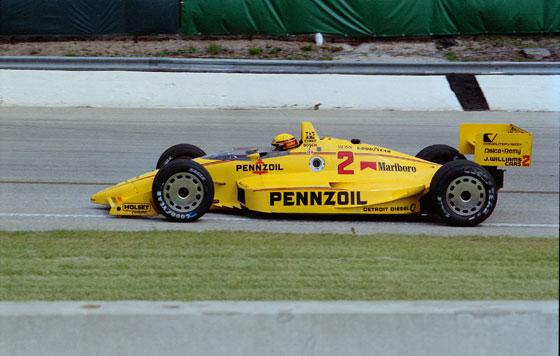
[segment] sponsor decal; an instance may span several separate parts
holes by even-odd
[[[199,177],[201,181],[204,182],[206,181],[206,179],[202,173],[196,169],[190,167],[188,171],[194,174]]]
[[[373,146],[357,146],[356,149],[359,150],[364,151],[377,152],[390,153],[391,151],[391,150],[384,148]]]
[[[305,134],[305,139],[311,141],[316,140],[316,137],[315,132],[311,131],[306,131]]]
[[[494,142],[496,139],[498,135],[497,133],[493,134],[494,133],[484,133],[483,136],[483,145],[488,146],[486,145],[495,146],[522,146],[522,144],[521,143],[507,142]]]
[[[360,161],[360,170],[364,170],[370,168],[368,169],[377,170],[377,162]]]
[[[122,205],[122,210],[126,212],[140,214],[144,213],[149,212],[151,208],[151,204],[139,203],[126,203]]]
[[[174,218],[183,219],[189,219],[194,218],[199,214],[195,212],[185,213],[179,213],[169,208],[167,204],[165,203],[163,199],[161,190],[157,190],[156,194],[157,196],[157,203],[160,208],[167,214]]]
[[[530,162],[530,156],[526,155],[521,158],[522,157],[496,157],[488,156],[484,158],[485,163],[486,162],[500,162],[504,163],[504,166],[515,166],[519,167],[524,166],[529,166]]]
[[[490,143],[494,141],[497,136],[497,134],[486,133],[484,134],[483,135],[483,142]]]
[[[378,152],[389,153],[392,151],[391,150],[384,148],[373,146],[362,146],[356,145],[358,146],[346,145],[338,145],[338,149],[341,150],[350,150],[355,149],[359,151]]]
[[[316,206],[337,205],[341,206],[348,205],[366,205],[367,201],[362,200],[361,192],[357,191],[302,191],[292,192],[288,191],[280,192],[271,191],[269,195],[269,202],[270,206],[280,205],[287,206]]]
[[[365,212],[375,213],[379,213],[388,212],[389,207],[364,207],[362,211]]]
[[[376,171],[404,172],[416,172],[416,167],[408,165],[404,165],[397,163],[392,164],[388,164],[384,162],[364,161],[360,161],[360,170],[364,170],[369,169]],[[338,174],[354,174],[354,169],[347,168],[354,162],[354,153],[351,151],[338,151],[337,158],[342,160],[338,165]]]
[[[258,175],[265,174],[271,171],[282,171],[284,170],[281,164],[275,163],[265,163],[261,160],[260,160],[253,164],[236,164],[236,171],[251,172]]]
[[[379,171],[384,171],[405,172],[416,172],[416,167],[407,165],[402,165],[398,163],[391,164],[387,164],[383,162],[378,162],[377,166]]]
[[[363,207],[362,210],[363,212],[374,213],[378,213],[399,212],[410,212],[412,213],[416,211],[416,203],[415,205],[414,203],[409,206],[396,206],[374,207]]]
[[[305,138],[303,146],[306,147],[316,147],[317,145],[317,138],[315,132],[311,131],[306,131],[305,134]]]
[[[485,153],[502,154],[514,154],[521,155],[521,149],[510,149],[506,148],[502,149],[498,148],[485,148],[484,151]]]
[[[522,133],[482,133],[482,145],[475,149],[475,161],[491,166],[509,166],[526,167],[531,165],[531,137]]]
[[[405,172],[416,172],[416,167],[407,165],[402,165],[398,163],[390,164],[384,162],[380,162],[360,161],[360,169],[362,170],[369,169],[377,171]]]

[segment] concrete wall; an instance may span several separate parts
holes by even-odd
[[[435,301],[431,302],[136,302],[32,302],[26,303],[6,302],[0,303],[0,355],[121,355],[226,355],[230,356],[265,355],[384,355],[433,355],[458,356],[488,355],[497,356],[558,355],[558,301],[528,302],[459,302]]]
[[[120,72],[32,71],[0,70],[0,106],[63,106],[124,107],[153,108],[160,107],[209,108],[310,108],[317,104],[326,109],[341,108],[381,110],[425,110],[429,111],[462,110],[460,105],[444,76],[392,76],[320,75],[205,73]],[[508,110],[560,111],[560,76],[478,76],[482,88],[486,95],[491,109]]]
[[[476,76],[479,84],[489,104],[491,110],[496,110],[543,111],[560,111],[560,76],[516,76],[491,75],[487,76]]]

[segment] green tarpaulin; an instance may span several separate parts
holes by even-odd
[[[181,31],[186,34],[221,35],[234,34],[239,35],[262,34],[281,35],[319,32],[347,36],[389,36],[534,33],[560,33],[560,0],[184,0],[182,7],[179,0],[0,0],[0,35],[76,35],[177,33],[179,29],[179,14],[182,19]]]
[[[330,34],[353,36],[399,36],[432,35],[536,33],[549,33],[560,32],[560,0],[185,0],[182,9],[182,32],[189,35],[260,34],[282,35],[320,32]]]
[[[180,7],[179,0],[0,0],[0,35],[78,35],[164,33],[177,33],[179,29],[179,17]]]

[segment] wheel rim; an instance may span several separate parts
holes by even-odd
[[[163,186],[163,200],[169,207],[176,211],[183,213],[190,212],[197,208],[201,203],[204,197],[204,191],[202,183],[198,177],[189,173],[181,172],[173,175],[168,179],[165,182]]]
[[[462,176],[453,180],[449,185],[446,192],[446,201],[449,207],[457,214],[463,216],[469,216],[477,213],[483,209],[486,198],[486,191],[482,182],[477,178],[469,176]]]

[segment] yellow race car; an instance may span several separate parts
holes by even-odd
[[[459,226],[475,226],[490,216],[497,202],[498,190],[503,184],[503,166],[529,167],[531,160],[532,135],[512,124],[463,124],[460,129],[459,149],[444,145],[434,145],[427,147],[414,156],[354,140],[320,137],[310,122],[301,122],[301,140],[287,134],[280,134],[273,140],[273,149],[261,152],[256,148],[242,148],[227,152],[207,155],[198,147],[186,143],[172,146],[162,154],[154,170],[101,191],[91,196],[92,203],[108,205],[111,215],[132,216],[154,216],[160,214],[173,221],[192,222],[203,216],[209,209],[244,209],[264,213],[309,214],[412,214],[427,213],[440,218],[448,224]],[[474,162],[467,160],[465,154],[474,154]]]

